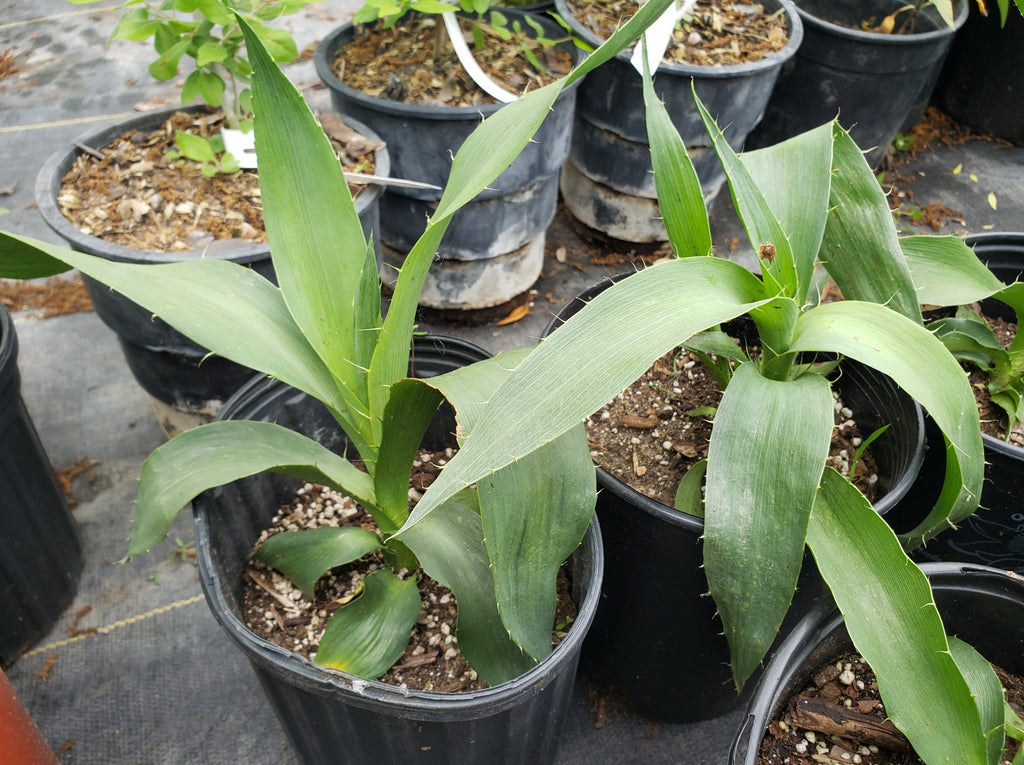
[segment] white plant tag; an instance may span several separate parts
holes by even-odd
[[[222,128],[221,132],[226,152],[230,154],[237,160],[240,167],[244,169],[252,169],[257,167],[257,157],[255,149],[254,131],[244,132],[236,129]]]
[[[651,24],[643,34],[647,44],[648,63],[652,77],[658,69],[672,36],[677,20],[691,11],[697,0],[682,0],[668,7],[662,15]],[[642,55],[643,45],[638,43],[634,49],[631,61],[634,68],[642,75],[643,71],[643,64]]]

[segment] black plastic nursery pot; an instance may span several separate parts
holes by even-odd
[[[546,230],[556,211],[558,173],[569,152],[578,82],[564,90],[532,140],[494,183],[455,215],[441,243],[420,298],[421,305],[441,309],[477,309],[504,303],[530,288],[541,273]],[[340,80],[332,68],[341,48],[355,38],[359,29],[348,23],[329,34],[317,48],[314,58],[318,74],[330,91],[334,109],[370,125],[388,143],[394,177],[445,187],[454,155],[481,120],[498,111],[503,104],[457,107],[404,103],[366,94]],[[381,202],[381,236],[384,252],[383,282],[393,287],[402,261],[423,231],[443,192],[437,190],[389,187]],[[564,37],[564,31],[544,15],[535,18],[555,38]],[[559,43],[579,61],[583,54],[570,43]],[[523,15],[520,10],[503,8],[501,12],[511,18]]]
[[[990,662],[1013,674],[1024,674],[1024,580],[1001,570],[967,564],[932,563],[921,566],[928,577],[947,632],[972,645]],[[770,722],[778,718],[791,697],[809,684],[814,674],[840,656],[853,649],[841,615],[832,603],[822,602],[792,630],[768,665],[747,707],[747,713],[730,753],[730,765],[755,765],[760,744]]]
[[[954,529],[946,531],[913,553],[913,558],[922,561],[960,561],[1024,573],[1024,505],[1020,502],[1024,494],[1024,449],[993,436],[982,434],[985,456],[985,478],[978,510]],[[1007,284],[1024,277],[1024,233],[986,233],[967,236],[966,242],[997,277]],[[922,504],[934,502],[945,464],[941,435],[929,419],[927,432],[929,447],[924,466],[912,493]],[[983,313],[1013,322],[1017,320],[1011,309],[995,300],[982,301]]]
[[[1024,47],[1024,19],[1011,2],[1005,26],[1001,28],[998,13],[994,8],[987,17],[974,9],[954,39],[934,93],[934,101],[952,117],[978,131],[1022,145],[1024,141],[1024,73],[1020,65],[1020,55]]]
[[[603,562],[599,528],[594,521],[569,564],[579,614],[569,633],[552,654],[516,680],[479,691],[450,694],[409,690],[327,669],[254,636],[245,626],[242,616],[242,572],[256,540],[282,502],[291,499],[300,481],[264,473],[203,494],[193,503],[201,584],[214,615],[251,663],[294,749],[306,763],[461,763],[487,765],[494,763],[545,763],[553,760],[568,709],[583,638],[597,608]],[[256,378],[226,404],[219,417],[273,421],[312,436],[330,448],[341,451],[346,445],[344,436],[322,405],[278,381]],[[484,351],[464,341],[448,338],[416,338],[412,373],[429,378],[488,356]],[[455,426],[449,414],[435,419],[424,443],[450,441]]]
[[[729,668],[729,651],[702,567],[703,520],[646,497],[598,466],[597,514],[605,546],[605,574],[597,616],[585,643],[580,672],[622,693],[634,711],[658,721],[685,722],[715,717],[738,707],[744,700],[736,694]],[[862,365],[844,362],[842,375],[836,387],[867,433],[889,422],[891,428],[871,446],[879,469],[879,486],[884,494],[875,504],[875,510],[884,515],[911,486],[920,466],[923,450],[923,418],[920,408],[888,378]],[[780,631],[780,636],[826,592],[811,558],[807,554],[793,605]],[[550,333],[623,275],[593,286],[559,311],[545,334]]]
[[[795,57],[784,66],[760,124],[751,134],[747,148],[760,148],[777,143],[837,118],[874,166],[880,162],[896,133],[905,125],[912,110],[924,110],[955,32],[944,22],[932,6],[924,7],[917,14],[917,32],[905,35],[863,31],[859,25],[868,18],[879,20],[904,6],[902,0],[797,0],[797,7],[804,26],[804,39]],[[962,26],[968,15],[967,2],[954,2],[956,27]]]
[[[668,240],[658,208],[647,135],[641,77],[630,63],[631,52],[625,50],[589,74],[580,87],[572,146],[560,183],[565,207],[581,222],[616,239],[638,242],[654,242]],[[739,152],[750,132],[760,120],[779,73],[801,44],[804,30],[791,0],[764,0],[765,13],[783,12],[790,37],[785,47],[756,62],[713,67],[661,62],[654,77],[654,87],[682,138],[696,170],[707,204],[712,202],[726,178],[693,101],[691,85],[721,127],[730,145]],[[603,41],[576,18],[567,0],[557,0],[556,7],[578,37],[595,46]]]
[[[83,565],[83,549],[78,527],[69,509],[21,395],[21,380],[17,365],[18,344],[13,322],[7,309],[0,303],[0,610],[4,627],[0,631],[0,666],[7,666],[48,632],[75,594]]]
[[[91,279],[83,277],[96,313],[117,335],[130,370],[142,388],[150,395],[164,431],[169,435],[213,419],[223,402],[253,375],[252,370],[222,358],[207,356],[209,352],[120,294]],[[37,176],[35,191],[36,204],[46,223],[75,250],[119,262],[149,265],[200,257],[223,259],[247,266],[271,280],[275,280],[268,244],[221,239],[188,254],[139,250],[112,243],[79,231],[60,211],[57,200],[63,178],[83,151],[72,144],[50,155]],[[158,110],[79,137],[77,143],[99,150],[130,130],[155,131],[176,112],[200,113],[206,106]],[[356,207],[365,234],[378,239],[380,186],[369,185],[356,197]],[[390,160],[386,147],[375,152],[375,173],[386,176],[390,173]],[[350,127],[381,144],[381,139],[364,125],[348,119]]]

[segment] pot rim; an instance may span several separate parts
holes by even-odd
[[[782,49],[770,53],[756,61],[746,63],[717,66],[704,66],[682,63],[669,63],[661,62],[655,75],[663,73],[670,76],[687,77],[698,79],[725,79],[746,77],[779,67],[797,53],[804,36],[803,21],[793,0],[764,0],[765,5],[772,7],[772,10],[783,9],[789,22],[789,39]],[[593,46],[601,45],[605,41],[582,24],[569,10],[566,0],[555,0],[556,8],[561,16],[577,35]],[[615,55],[617,60],[628,64],[632,53],[624,50]]]
[[[225,249],[215,248],[201,255],[195,250],[187,252],[166,252],[137,249],[114,243],[80,231],[61,212],[55,201],[63,178],[82,152],[74,143],[102,148],[130,129],[154,129],[178,112],[200,112],[209,108],[204,103],[171,107],[142,113],[99,129],[92,129],[79,136],[65,148],[53,152],[46,160],[36,176],[34,193],[37,207],[47,225],[75,250],[95,254],[115,262],[150,264],[172,263],[202,257],[246,264],[270,258],[269,243],[249,243]],[[366,125],[352,118],[345,117],[350,127],[384,146],[375,152],[376,173],[387,176],[390,172],[390,158],[381,138]],[[361,213],[378,199],[383,192],[383,186],[369,185],[355,200],[357,213]]]
[[[954,0],[954,27],[950,28],[940,18],[938,28],[927,32],[917,32],[905,35],[896,35],[867,31],[844,26],[829,21],[814,15],[797,4],[796,9],[804,24],[821,32],[842,38],[857,40],[869,45],[900,47],[905,46],[928,45],[953,36],[957,30],[961,28],[968,18],[968,4],[963,0]]]
[[[257,637],[234,612],[219,577],[213,577],[207,557],[211,548],[209,529],[204,509],[197,504],[193,508],[201,585],[214,615],[234,642],[263,671],[271,672],[285,682],[323,696],[333,697],[344,703],[371,709],[388,708],[394,715],[425,720],[461,718],[470,719],[484,712],[489,715],[522,703],[522,696],[540,692],[546,684],[546,678],[560,666],[575,659],[596,613],[600,596],[604,559],[600,529],[595,515],[573,556],[580,556],[589,569],[587,589],[572,628],[551,654],[516,679],[477,691],[447,694],[434,691],[409,690],[375,680],[366,680],[341,671],[322,667],[311,660]],[[258,375],[237,391],[225,405],[218,419],[267,395],[295,390],[278,380]],[[459,338],[427,336],[426,341],[435,342],[439,339],[459,353],[482,351],[477,345]]]
[[[336,76],[330,64],[338,51],[354,37],[356,24],[350,21],[330,32],[318,45],[314,54],[314,63],[318,75],[328,88],[339,92],[365,109],[400,117],[444,121],[454,121],[470,119],[483,119],[493,114],[507,104],[500,103],[460,107],[425,104],[409,104],[367,94],[345,83]],[[511,16],[527,15],[523,10],[502,7],[502,13]],[[574,65],[578,66],[585,54],[573,45]],[[567,93],[578,87],[582,77],[568,86],[557,98],[561,99]],[[544,24],[545,20],[542,15],[530,14]],[[352,35],[349,39],[341,39]]]
[[[777,693],[789,680],[793,669],[805,663],[821,642],[843,625],[843,617],[833,601],[826,599],[819,602],[788,634],[768,663],[748,704],[730,748],[729,765],[742,765],[759,746],[764,733],[760,728],[761,721],[767,721],[772,714]],[[1024,579],[1010,571],[975,564],[955,562],[918,563],[934,589],[968,589],[993,593],[999,590],[1021,603],[1024,610]]]
[[[644,495],[599,466],[596,466],[599,488],[613,493],[623,500],[667,523],[691,530],[702,535],[704,528],[703,519],[687,514]],[[914,456],[904,475],[891,487],[887,493],[872,504],[878,514],[883,516],[889,512],[909,490],[916,479],[924,460],[925,424],[923,411],[920,405],[913,401],[918,423],[918,435]],[[601,280],[573,298],[556,313],[542,332],[541,338],[548,337],[564,320],[563,315],[570,309],[576,309],[615,283],[631,276],[635,272],[624,272]]]

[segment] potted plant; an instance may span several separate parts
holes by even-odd
[[[548,450],[477,483],[422,524],[409,521],[409,472],[415,451],[444,394],[458,412],[458,432],[472,432],[487,394],[523,353],[517,352],[423,381],[407,378],[418,294],[439,241],[456,210],[494,180],[526,144],[563,88],[628,42],[666,3],[651,3],[573,75],[519,99],[482,124],[458,151],[447,192],[424,234],[404,263],[384,320],[374,253],[363,237],[339,166],[324,136],[298,94],[249,31],[246,40],[255,64],[254,97],[264,208],[279,287],[235,263],[206,259],[154,266],[115,263],[9,234],[0,234],[0,271],[6,276],[40,275],[74,266],[140,303],[204,346],[289,385],[276,393],[287,409],[301,395],[318,401],[333,428],[340,428],[368,468],[366,474],[319,442],[273,422],[268,408],[247,409],[250,390],[240,394],[238,411],[254,418],[217,421],[180,435],[154,452],[144,464],[128,556],[143,552],[165,536],[171,520],[185,503],[206,489],[240,490],[236,480],[271,471],[342,487],[374,514],[380,535],[355,527],[330,548],[335,564],[363,555],[357,549],[381,548],[387,563],[377,580],[385,586],[343,617],[375,636],[368,646],[349,638],[338,645],[359,666],[358,674],[322,667],[300,657],[258,665],[261,678],[284,681],[267,689],[296,746],[310,757],[330,750],[333,760],[361,747],[352,736],[366,734],[378,750],[381,726],[388,727],[393,762],[422,757],[425,745],[437,759],[491,762],[497,745],[517,751],[523,761],[553,757],[578,650],[598,586],[600,556],[595,526],[574,558],[589,575],[578,583],[585,601],[575,636],[551,651],[554,580],[563,559],[578,546],[592,520],[593,470],[580,428],[552,442]],[[410,589],[400,571],[429,573],[452,589],[460,610],[458,645],[492,687],[470,697],[387,689],[374,681],[389,653],[408,642]],[[253,537],[215,530],[217,511],[198,527],[197,551],[209,591],[211,606],[218,607],[219,593],[241,587],[229,578],[251,551],[237,544]],[[277,563],[303,585],[315,581],[323,571],[301,571],[279,558]],[[282,650],[253,640],[262,653],[281,659]],[[227,550],[206,546],[206,538],[234,540]],[[307,538],[298,534],[286,546],[302,550]],[[177,287],[189,293],[188,302],[170,296]],[[328,441],[336,435],[316,427],[313,434]],[[523,730],[527,721],[543,723],[543,730]],[[222,624],[237,620],[237,613],[221,613]],[[492,737],[492,723],[501,729],[501,740]]]
[[[45,222],[74,249],[120,262],[161,263],[192,257],[216,257],[248,265],[266,276],[273,275],[265,236],[262,232],[253,153],[241,155],[241,165],[225,152],[217,124],[231,125],[230,137],[251,123],[248,84],[250,72],[240,29],[231,16],[235,3],[165,4],[125,3],[111,39],[153,40],[158,56],[148,69],[157,80],[173,77],[183,56],[195,59],[195,67],[182,84],[182,107],[154,111],[84,135],[48,158],[36,178],[36,204]],[[209,353],[137,305],[86,277],[86,285],[98,315],[117,334],[130,370],[150,396],[165,432],[170,435],[212,418],[226,398],[249,377],[252,371]],[[298,55],[289,32],[268,27],[261,20],[300,10],[303,4],[261,0],[239,8],[262,39],[285,62]],[[388,176],[390,160],[380,138],[363,125],[352,124],[348,133],[338,132],[353,159],[370,156],[375,174]],[[368,236],[378,225],[380,185],[362,186],[356,204]],[[215,195],[227,200],[224,207],[203,203]],[[98,174],[101,191],[86,197]],[[77,179],[78,186],[64,186],[69,173]],[[206,105],[186,106],[199,97]],[[157,234],[139,233],[155,225]]]
[[[787,613],[807,546],[856,636],[855,646],[904,693],[900,678],[914,678],[961,703],[972,703],[965,684],[948,683],[949,660],[908,637],[910,613],[878,606],[878,593],[910,587],[919,611],[932,601],[921,575],[903,554],[974,511],[982,484],[983,456],[977,413],[967,379],[954,358],[922,324],[915,284],[883,195],[859,149],[841,127],[830,123],[765,151],[736,157],[704,109],[700,109],[728,175],[733,198],[764,269],[760,278],[732,262],[710,257],[711,237],[697,179],[682,142],[645,79],[653,163],[662,210],[677,256],[607,288],[531,352],[498,388],[459,451],[410,516],[410,524],[429,517],[438,504],[491,469],[519,459],[581,421],[639,377],[658,358],[682,342],[739,359],[716,411],[704,483],[703,567],[730,647],[732,673],[738,688],[756,671]],[[899,538],[850,482],[824,463],[833,426],[831,388],[818,365],[837,356],[851,358],[886,374],[928,410],[949,442],[947,471],[939,501],[913,529]],[[705,331],[747,313],[757,326],[762,357],[753,359]],[[963,243],[944,239],[930,243],[944,255],[931,264],[947,277],[977,259]],[[848,299],[820,304],[812,286],[818,258]],[[975,747],[985,738],[980,728],[949,733],[948,745]],[[928,725],[904,732],[913,740],[933,735]],[[910,694],[902,702],[919,709],[925,701]],[[893,561],[875,572],[874,559]]]
[[[487,2],[462,3],[463,10],[478,13],[456,15],[454,6],[436,2],[366,3],[351,22],[326,35],[314,55],[318,74],[330,91],[335,110],[365,123],[382,136],[390,149],[394,175],[441,187],[448,176],[454,154],[483,117],[494,114],[518,92],[535,88],[537,83],[558,76],[583,57],[564,30],[551,19],[511,9],[489,9]],[[546,230],[556,212],[559,170],[568,154],[577,84],[564,88],[536,137],[494,184],[462,208],[439,246],[438,260],[428,275],[420,301],[426,307],[461,310],[483,308],[507,302],[531,287],[542,271]],[[441,190],[397,188],[388,188],[381,201],[381,238],[384,249],[382,279],[391,287],[403,260],[423,231],[427,218],[435,214]],[[485,93],[476,81],[490,81],[473,59],[485,53],[506,79]],[[462,41],[463,34],[472,35],[476,43],[471,51]],[[373,67],[363,64],[375,56]]]
[[[623,407],[607,406],[587,418],[588,436],[597,466],[597,511],[606,552],[601,604],[581,655],[581,672],[622,696],[633,710],[647,718],[678,722],[713,718],[734,708],[744,700],[732,687],[728,644],[722,632],[702,567],[704,520],[688,498],[687,483],[679,480],[687,465],[695,461],[697,478],[706,449],[692,432],[693,423],[709,418],[704,400],[685,403],[691,373],[701,379],[683,354],[674,357],[670,374],[658,374],[659,360],[645,378],[655,402],[649,407],[639,381],[623,393]],[[862,435],[882,433],[870,443],[874,480],[872,505],[885,519],[914,515],[903,507],[903,500],[914,485],[924,454],[924,419],[919,406],[889,378],[848,359],[832,384],[850,418],[837,412],[837,423],[853,420]],[[806,555],[781,635],[826,592],[812,560]],[[560,310],[544,334],[550,334],[623,276],[590,287]],[[748,345],[757,337],[747,326],[724,328]],[[619,472],[618,467],[632,452],[636,467]],[[652,484],[657,475],[669,482],[662,493]],[[835,445],[829,453],[834,465],[843,463]],[[633,412],[642,414],[637,429],[628,426]],[[689,461],[675,456],[690,447]],[[854,476],[855,464],[850,464],[846,474]],[[653,442],[654,450],[644,449],[644,442]],[[634,583],[647,582],[640,592]]]
[[[802,0],[797,5],[804,27],[804,40],[798,53],[780,76],[759,126],[751,133],[749,148],[759,148],[783,140],[836,117],[849,129],[856,143],[868,152],[869,165],[876,166],[913,110],[923,113],[956,30],[966,21],[968,9],[966,2],[950,2],[905,4],[897,1],[875,0],[869,3]]]
[[[669,25],[674,26],[672,41],[656,65],[656,88],[689,150],[708,205],[715,198],[725,178],[689,96],[691,80],[708,109],[725,128],[730,144],[738,151],[762,115],[781,68],[799,49],[804,32],[796,8],[789,0],[769,0],[761,4],[743,4],[679,3]],[[584,224],[617,239],[640,242],[666,241],[667,235],[658,210],[656,189],[651,171],[640,74],[635,53],[624,52],[589,76],[579,89],[571,155],[561,178],[561,191],[568,210]],[[602,0],[557,0],[558,11],[578,37],[595,46],[614,29],[620,9],[616,4]],[[747,50],[753,40],[762,40],[762,44]]]
[[[959,300],[970,305],[959,305],[954,316],[938,310],[940,316],[927,325],[962,363],[975,374],[974,384],[982,390],[981,403],[986,470],[979,511],[914,553],[920,560],[956,560],[1022,572],[1024,568],[1024,523],[1017,500],[1024,471],[1024,450],[1019,433],[1022,414],[1020,393],[1024,368],[1020,353],[1024,338],[1016,334],[1008,337],[1024,306],[1020,297],[1020,278],[1024,270],[1024,239],[1019,234],[989,233],[968,236],[965,241],[984,265],[970,275],[960,275],[959,284],[972,286],[955,294],[936,293],[927,281],[921,285],[928,290],[921,295],[933,307],[955,305]],[[939,449],[926,463],[918,487],[919,499],[929,500],[928,484],[945,461]],[[998,334],[988,325],[990,320],[1004,323]],[[928,273],[926,263],[913,269],[917,274]]]
[[[6,308],[0,303],[0,460],[5,467],[0,473],[0,607],[5,615],[4,628],[0,633],[0,665],[9,666],[26,650],[47,633],[74,597],[83,566],[83,552],[80,534],[21,395],[21,380],[17,366],[18,344],[14,324]]]
[[[731,749],[729,765],[756,765],[769,726],[784,720],[784,728],[775,727],[772,738],[785,744],[803,738],[808,757],[815,753],[813,744],[809,745],[798,722],[832,729],[818,732],[814,738],[832,746],[826,736],[838,734],[848,742],[879,718],[847,708],[831,707],[824,699],[819,707],[812,698],[794,707],[790,701],[811,684],[815,675],[853,651],[851,635],[834,604],[824,602],[796,626],[770,662],[747,707],[747,713]],[[979,566],[929,563],[922,566],[934,594],[936,608],[927,617],[945,627],[950,637],[940,632],[931,637],[938,650],[951,650],[958,664],[966,668],[971,658],[984,657],[972,670],[971,680],[999,687],[999,680],[986,660],[1012,674],[1024,675],[1020,626],[1024,613],[1024,589],[1020,579],[996,569]],[[971,759],[966,752],[955,762],[999,762],[1005,737],[1020,739],[1024,733],[1017,713],[1006,705],[1006,718],[999,694],[992,694],[997,704],[988,710],[992,731],[987,759]],[[878,683],[887,716],[899,726],[901,712],[887,700],[887,688]],[[899,741],[880,725],[875,726],[890,742]],[[833,715],[838,726],[818,725],[815,720],[827,721]],[[972,713],[977,721],[977,712],[964,708],[962,722]],[[853,747],[840,747],[852,762]],[[926,749],[917,749],[917,754],[930,763]],[[905,758],[911,755],[904,749],[898,756]],[[847,694],[847,698],[857,698],[856,692]],[[864,755],[864,762],[871,761],[871,755]]]
[[[1015,0],[1017,11],[1009,12],[1010,0],[995,0],[995,4],[988,2],[978,2],[979,13],[971,13],[954,39],[935,90],[935,103],[956,120],[984,133],[1020,144],[1024,143],[1024,111],[1014,93],[1019,93],[1024,86],[1019,71],[1019,62],[1012,54],[1024,45],[1024,5]],[[999,14],[992,12],[994,4]]]

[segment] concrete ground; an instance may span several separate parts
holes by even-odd
[[[190,517],[183,512],[167,541],[149,555],[121,567],[140,463],[164,438],[147,397],[130,376],[114,336],[92,312],[41,319],[23,311],[15,314],[24,397],[53,465],[64,469],[83,457],[98,463],[74,482],[75,515],[84,535],[86,566],[76,599],[48,636],[7,670],[10,678],[62,763],[281,763],[296,759],[243,657],[228,643],[204,603],[192,558],[177,554],[193,540]],[[149,46],[126,42],[104,44],[115,19],[112,1],[76,6],[60,0],[0,0],[0,51],[13,54],[18,71],[0,82],[0,205],[11,211],[0,219],[3,229],[58,243],[34,208],[35,175],[47,156],[87,130],[112,123],[140,109],[175,104],[178,97],[175,83],[157,83],[148,77]],[[943,232],[1019,231],[1024,225],[1024,149],[974,141],[924,152],[903,169],[919,207],[935,200],[960,213]],[[742,714],[740,710],[708,722],[660,726],[627,714],[612,715],[600,725],[581,682],[562,741],[558,763],[684,763],[722,765]],[[618,248],[620,264],[599,266],[590,261],[586,244],[560,211],[550,235],[545,270],[527,317],[511,325],[498,325],[499,311],[470,324],[424,315],[421,327],[466,337],[495,352],[534,342],[553,311],[590,283],[629,268],[629,248]],[[356,0],[324,0],[288,21],[302,48],[350,17]],[[328,105],[310,61],[286,68],[316,109]],[[715,242],[721,250],[741,233],[724,196],[713,207]],[[750,252],[741,245],[736,256],[750,260]],[[564,262],[554,256],[564,246]]]

